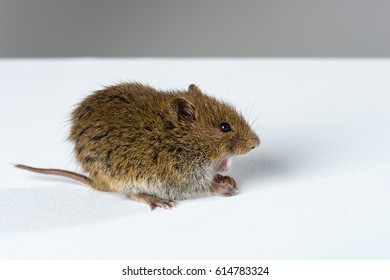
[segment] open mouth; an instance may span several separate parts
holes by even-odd
[[[225,172],[229,170],[231,166],[230,159],[231,158],[224,158],[226,159],[222,159],[218,166],[217,171],[220,172]]]

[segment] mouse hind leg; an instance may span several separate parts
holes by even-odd
[[[158,198],[150,195],[133,192],[129,192],[131,193],[127,193],[127,195],[130,199],[147,204],[152,209],[150,210],[154,210],[156,207],[160,207],[166,209],[170,209],[174,207],[176,207],[176,202],[171,200],[167,200]]]

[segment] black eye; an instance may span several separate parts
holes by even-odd
[[[232,130],[229,124],[229,123],[224,122],[220,124],[220,127],[221,131],[226,132],[230,132]]]

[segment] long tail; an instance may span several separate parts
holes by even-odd
[[[56,169],[47,169],[37,168],[25,165],[20,164],[16,164],[15,167],[33,172],[38,173],[51,175],[55,175],[65,177],[79,182],[86,185],[91,186],[92,182],[92,181],[89,177],[73,172],[64,170]]]

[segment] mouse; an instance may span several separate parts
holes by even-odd
[[[144,203],[154,210],[157,206],[168,210],[177,206],[177,201],[197,196],[206,195],[232,196],[238,193],[236,181],[231,177],[220,174],[229,170],[232,158],[245,154],[260,145],[260,139],[242,115],[231,105],[206,94],[197,86],[192,84],[185,90],[162,91],[141,83],[120,83],[96,91],[86,97],[79,103],[71,114],[69,139],[74,145],[74,157],[88,176],[65,170],[40,168],[19,164],[14,166],[30,171],[45,174],[62,176],[71,179],[100,191],[122,193],[132,200]]]

